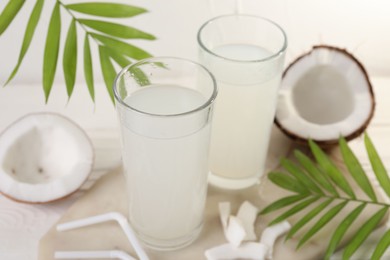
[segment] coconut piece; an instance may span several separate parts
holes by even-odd
[[[9,126],[0,136],[0,192],[11,199],[22,202],[33,203],[42,203],[57,200],[69,195],[77,190],[87,178],[91,171],[93,164],[94,154],[92,145],[88,137],[83,130],[70,120],[57,114],[51,113],[34,113],[23,117]]]
[[[263,232],[261,236],[260,243],[266,245],[268,249],[267,254],[267,259],[272,259],[273,257],[273,249],[276,239],[281,236],[287,233],[291,228],[291,224],[287,221],[283,221],[283,222],[276,224],[266,228]]]
[[[260,243],[254,242],[248,242],[242,243],[243,240],[256,239],[256,236],[254,230],[254,224],[258,213],[258,209],[248,201],[244,201],[241,205],[239,209],[236,217],[230,215],[231,211],[230,202],[223,202],[219,203],[219,208],[220,218],[223,228],[225,236],[229,243],[225,244],[209,249],[205,253],[207,259],[219,259],[217,260],[226,259],[265,259],[266,255],[268,260],[273,258],[273,247],[277,238],[289,231],[291,229],[291,225],[286,221],[277,224],[266,228],[263,232],[261,238]]]
[[[237,247],[245,240],[255,240],[256,236],[254,230],[254,224],[257,217],[258,209],[249,202],[245,200],[241,205],[236,216],[231,216],[231,208],[229,202],[223,202],[219,203],[219,208],[220,218],[222,225],[225,237],[231,244]]]
[[[228,224],[229,217],[231,212],[230,203],[228,202],[220,202],[219,205],[219,210],[220,218],[224,231],[224,233],[226,229]]]
[[[241,220],[234,216],[230,216],[231,210],[230,203],[228,202],[220,202],[219,204],[219,208],[220,218],[223,229],[224,234],[226,239],[233,245],[237,248],[239,246],[246,236],[246,232],[243,224]]]
[[[246,235],[243,240],[256,240],[256,235],[254,229],[254,225],[259,211],[257,207],[256,207],[248,201],[244,201],[241,205],[238,211],[237,216],[237,217],[242,223],[246,233]]]
[[[290,64],[284,73],[279,93],[275,122],[280,129],[291,138],[301,143],[307,144],[307,139],[312,139],[323,146],[337,144],[339,136],[344,136],[348,141],[360,135],[366,128],[373,116],[375,105],[375,100],[372,87],[366,71],[361,63],[350,53],[334,46],[313,46],[311,51],[303,55]]]
[[[246,242],[239,247],[235,247],[229,243],[223,244],[219,246],[209,249],[205,251],[205,255],[208,260],[237,259],[252,259],[261,260],[265,259],[268,248],[266,245],[260,243],[252,242]]]
[[[228,225],[225,231],[225,236],[229,243],[236,247],[239,247],[246,236],[246,232],[244,226],[244,225],[241,220],[234,216],[230,216],[229,218]]]

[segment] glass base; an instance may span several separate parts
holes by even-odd
[[[240,179],[225,178],[214,174],[211,172],[209,172],[208,180],[209,184],[213,185],[213,186],[224,189],[235,190],[244,189],[256,184],[260,184],[260,180],[259,176],[256,176]]]
[[[157,239],[153,237],[148,236],[137,233],[137,237],[139,238],[143,245],[144,245],[149,248],[160,251],[168,251],[180,249],[185,247],[189,245],[198,238],[198,237],[201,232],[203,225],[203,221],[191,234],[173,239]]]

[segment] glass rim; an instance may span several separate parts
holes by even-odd
[[[202,25],[199,29],[197,35],[197,40],[200,47],[208,53],[212,55],[221,59],[233,62],[246,63],[259,63],[271,60],[280,56],[286,51],[287,47],[287,36],[284,30],[280,25],[273,21],[267,18],[260,16],[245,14],[226,14],[228,15],[223,15],[215,17],[210,19],[204,23]],[[218,20],[225,18],[229,18],[230,17],[236,17],[253,18],[267,22],[272,25],[279,30],[282,34],[283,39],[283,43],[280,49],[271,55],[261,59],[247,60],[243,60],[228,58],[220,55],[214,52],[210,48],[206,47],[202,40],[201,34],[204,29],[210,24]]]
[[[217,83],[215,78],[213,75],[206,67],[199,63],[189,59],[167,56],[160,56],[158,57],[152,57],[140,60],[132,64],[130,64],[123,68],[116,76],[113,83],[113,87],[114,99],[127,109],[144,115],[158,117],[173,117],[189,115],[205,109],[213,104],[217,96],[218,91],[217,87]],[[146,112],[135,108],[125,103],[120,96],[119,91],[117,87],[119,79],[127,72],[128,72],[130,68],[134,67],[138,67],[143,64],[147,63],[156,62],[161,62],[165,60],[171,60],[183,62],[194,65],[200,68],[207,73],[210,77],[212,85],[213,90],[209,98],[205,101],[204,101],[202,105],[195,107],[195,108],[185,112],[172,114],[159,114]]]

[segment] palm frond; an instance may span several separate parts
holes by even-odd
[[[339,196],[339,195],[336,189],[335,189],[328,176],[322,174],[322,173],[315,164],[315,163],[310,160],[307,156],[300,151],[295,149],[294,154],[294,155],[299,162],[306,171],[309,175],[310,174],[323,189],[324,190],[335,196]]]
[[[331,220],[346,206],[348,202],[346,201],[340,203],[333,207],[322,216],[317,223],[315,223],[312,227],[300,240],[297,246],[297,248],[299,248],[306,242]]]
[[[271,220],[270,225],[273,225],[281,222],[299,212],[309,206],[313,203],[319,199],[318,195],[317,197],[310,197],[305,200],[302,201],[288,210],[272,221]]]
[[[3,10],[0,15],[0,36],[2,35],[4,31],[5,31],[16,16],[25,2],[25,0],[9,0],[7,4]]]
[[[388,210],[388,207],[384,207],[373,215],[373,216],[364,223],[361,228],[357,231],[353,237],[353,238],[346,247],[344,251],[343,258],[345,260],[345,259],[349,259],[358,248],[366,239],[369,235],[380,222],[386,214]]]
[[[291,161],[287,159],[282,159],[281,164],[286,170],[309,189],[315,193],[324,194],[323,192],[317,184],[312,180],[310,176],[306,174],[296,165]]]
[[[354,221],[360,214],[362,212],[366,205],[366,203],[362,203],[362,204],[355,208],[339,225],[334,232],[332,236],[329,244],[325,254],[325,259],[329,259],[334,252],[336,250],[345,234],[348,229]]]
[[[288,190],[299,193],[310,193],[308,188],[304,186],[304,184],[294,177],[284,173],[280,172],[272,172],[268,174],[268,178],[274,183],[279,186],[287,190]]]
[[[138,39],[155,40],[156,38],[152,35],[129,26],[127,26],[120,24],[103,21],[90,19],[78,19],[79,22],[84,25],[90,28],[103,33],[109,35],[116,37],[127,39]]]
[[[297,194],[299,195],[294,195],[287,197],[281,199],[269,205],[260,212],[260,214],[266,214],[277,210],[290,205],[307,197],[309,195],[307,194]]]
[[[42,83],[46,101],[47,103],[51,92],[55,77],[58,60],[58,56],[61,43],[61,33],[62,19],[60,9],[65,9],[67,14],[71,16],[71,21],[64,45],[63,62],[62,64],[68,97],[70,98],[73,92],[76,77],[77,57],[77,25],[84,31],[84,47],[83,64],[85,81],[92,100],[95,101],[94,79],[93,74],[92,58],[89,37],[91,37],[98,46],[101,64],[103,77],[109,94],[112,100],[112,89],[113,81],[117,72],[110,59],[113,59],[120,67],[124,67],[133,60],[138,60],[151,57],[151,54],[127,42],[117,39],[117,37],[124,39],[156,40],[155,36],[133,27],[105,20],[101,20],[101,17],[116,19],[121,18],[130,18],[147,12],[146,9],[122,3],[102,2],[85,2],[66,4],[59,0],[55,0],[54,8],[50,19],[44,52],[43,73]],[[36,0],[36,3],[31,13],[25,32],[20,53],[16,65],[5,84],[6,85],[15,77],[24,58],[28,50],[41,15],[44,0]],[[9,0],[0,15],[0,37],[8,27],[24,4],[26,0]],[[95,19],[88,19],[77,17],[79,13],[98,17]],[[147,77],[140,72],[140,77],[144,78],[147,83]]]
[[[325,170],[328,175],[333,181],[335,185],[336,185],[348,195],[353,198],[355,198],[355,195],[351,187],[343,175],[340,171],[326,155],[324,151],[320,149],[320,147],[315,143],[311,140],[309,140],[309,145],[314,156],[319,165]]]
[[[70,98],[73,92],[74,87],[76,78],[77,60],[77,36],[76,23],[74,18],[70,24],[65,44],[63,56],[63,67],[64,75],[67,91],[68,97]]]
[[[267,176],[273,183],[293,194],[277,200],[263,209],[259,214],[268,214],[277,210],[286,210],[268,224],[272,225],[288,218],[311,206],[315,201],[321,201],[296,222],[286,236],[286,240],[297,236],[298,232],[304,226],[310,225],[307,230],[297,237],[298,241],[297,248],[304,246],[312,237],[326,227],[329,222],[341,213],[348,204],[353,203],[357,205],[347,216],[342,219],[333,233],[325,253],[325,259],[329,259],[334,252],[340,245],[347,232],[350,232],[350,227],[368,205],[374,205],[379,209],[373,211],[370,218],[352,235],[352,239],[346,246],[344,252],[344,259],[349,259],[384,218],[388,212],[390,204],[379,202],[367,175],[356,156],[348,145],[343,136],[338,140],[344,164],[352,178],[351,183],[345,178],[344,174],[319,146],[314,142],[310,140],[309,145],[315,161],[311,160],[308,156],[298,150],[294,151],[294,155],[297,160],[297,164],[287,159],[281,159],[281,166],[288,172],[272,172]],[[365,133],[365,145],[371,164],[379,183],[386,193],[390,196],[390,179],[384,166],[369,136]],[[390,230],[380,239],[371,259],[380,259],[390,244]],[[361,190],[368,197],[362,198],[357,198],[353,186]],[[321,213],[323,213],[316,222],[310,221]],[[338,189],[342,191],[340,194]]]
[[[99,47],[99,52],[101,67],[102,72],[104,80],[106,84],[107,90],[110,95],[112,102],[114,102],[114,95],[112,87],[111,87],[114,80],[116,76],[116,72],[108,54],[102,46]]]
[[[371,257],[372,260],[377,260],[381,259],[381,258],[388,247],[389,247],[390,243],[390,228],[382,237],[378,243],[376,248],[373,253]]]
[[[322,211],[331,203],[332,203],[333,199],[329,198],[310,211],[310,212],[303,217],[295,224],[292,227],[289,232],[286,236],[286,239],[289,239],[296,233],[306,224],[316,216]]]
[[[95,95],[93,77],[93,69],[91,53],[90,47],[89,38],[88,34],[85,35],[84,44],[84,55],[83,59],[84,65],[84,73],[85,81],[86,81],[89,93],[92,100],[95,101]]]
[[[90,15],[106,17],[113,18],[127,18],[135,16],[147,12],[147,10],[142,8],[137,7],[125,4],[106,2],[108,3],[100,2],[90,2],[86,3],[82,3],[68,4],[67,8],[74,11]]]
[[[377,200],[375,193],[366,174],[365,173],[360,163],[347,144],[346,140],[345,139],[341,137],[339,141],[340,145],[340,150],[341,150],[344,161],[350,173],[356,182],[359,186],[367,195],[372,201],[376,202]]]
[[[57,65],[58,56],[60,44],[61,25],[60,4],[57,2],[54,6],[49,24],[44,53],[43,74],[43,87],[45,96],[46,104],[50,95],[56,71]]]
[[[22,45],[17,63],[11,74],[7,80],[5,84],[6,85],[13,79],[19,69],[20,66],[28,49],[29,49],[30,44],[35,32],[38,22],[40,18],[44,2],[44,0],[37,0],[37,1],[31,13],[29,20],[28,20],[23,40]]]
[[[370,138],[367,134],[365,134],[364,139],[367,153],[369,157],[371,165],[373,169],[377,179],[379,182],[381,186],[388,196],[390,197],[390,179],[381,159],[380,158]]]

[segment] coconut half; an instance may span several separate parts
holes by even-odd
[[[302,143],[306,143],[309,138],[323,145],[337,144],[339,136],[344,136],[348,141],[360,135],[366,128],[373,116],[375,105],[375,100],[372,87],[366,71],[362,65],[354,56],[343,49],[331,46],[313,46],[311,51],[295,60],[284,72],[279,94],[275,121],[281,130],[290,137]]]
[[[85,181],[90,173],[93,165],[94,154],[93,147],[88,137],[83,130],[70,120],[57,114],[51,113],[35,113],[23,117],[9,126],[0,136],[0,192],[11,199],[22,202],[33,203],[42,203],[57,200],[69,195],[77,190]]]

